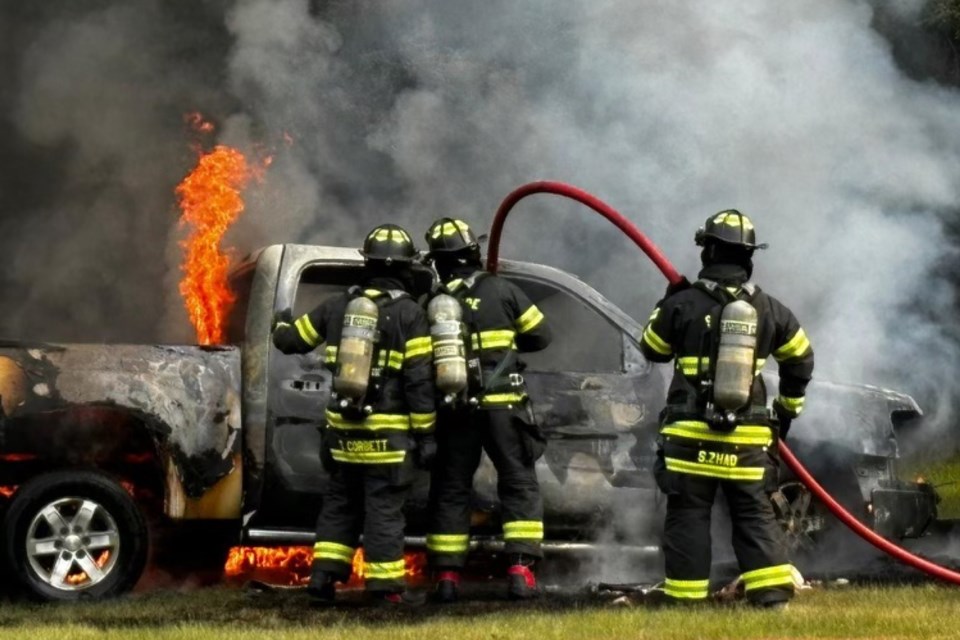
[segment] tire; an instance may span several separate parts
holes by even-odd
[[[21,588],[32,598],[49,601],[66,601],[109,598],[130,591],[141,576],[147,559],[148,535],[145,519],[129,494],[118,484],[103,474],[89,471],[58,471],[35,478],[20,487],[4,519],[4,561]]]

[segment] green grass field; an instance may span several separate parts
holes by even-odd
[[[907,460],[901,461],[899,476],[906,480],[911,480],[919,476],[923,477],[925,481],[935,486],[941,499],[938,508],[940,519],[960,519],[960,456],[953,456],[944,460],[929,461],[923,459]]]
[[[334,609],[312,608],[304,594],[297,592],[254,593],[238,588],[221,587],[184,593],[160,592],[138,595],[102,604],[48,605],[0,603],[0,638],[61,639],[103,638],[214,639],[244,640],[248,638],[293,639],[395,640],[441,638],[448,640],[590,638],[611,639],[634,638],[937,638],[960,637],[960,589],[929,585],[890,587],[852,587],[803,591],[785,612],[756,611],[739,603],[730,605],[656,609],[640,605],[618,606],[596,596],[549,596],[536,603],[513,604],[488,598],[446,607],[431,605],[400,611],[385,611],[353,601]]]

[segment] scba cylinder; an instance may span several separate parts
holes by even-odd
[[[461,321],[462,313],[460,304],[454,297],[444,294],[440,294],[433,298],[428,305],[427,311],[433,347],[436,387],[446,395],[459,393],[467,387],[467,369]]]
[[[726,305],[721,312],[718,350],[713,389],[714,403],[719,407],[728,411],[735,411],[741,409],[749,402],[755,374],[755,357],[758,320],[757,311],[749,302],[738,300]]]
[[[360,296],[349,301],[345,310],[341,338],[337,354],[337,367],[333,382],[333,389],[338,395],[355,400],[363,397],[367,390],[373,361],[379,312],[377,304],[368,298]]]

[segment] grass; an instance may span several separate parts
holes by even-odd
[[[935,487],[941,499],[938,509],[940,519],[960,519],[960,456],[956,455],[948,459],[935,461],[917,460],[907,460],[900,464],[900,477],[904,479],[912,479],[920,476]]]
[[[786,612],[757,611],[742,605],[657,609],[641,606],[616,606],[596,595],[549,596],[536,603],[515,604],[487,598],[446,607],[431,605],[405,611],[387,611],[370,608],[353,601],[334,609],[313,609],[303,594],[294,592],[253,593],[237,588],[220,587],[187,593],[155,592],[99,604],[44,605],[0,603],[0,638],[46,639],[54,637],[76,639],[150,638],[163,639],[219,639],[240,640],[269,637],[273,640],[312,639],[473,640],[584,638],[612,639],[633,638],[855,638],[960,637],[955,615],[960,611],[960,589],[925,584],[921,586],[831,588],[802,592]]]

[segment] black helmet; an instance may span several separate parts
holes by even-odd
[[[463,221],[446,217],[435,220],[425,235],[428,246],[428,252],[432,255],[440,253],[455,253],[467,250],[479,250],[479,243],[469,226]]]
[[[388,264],[395,262],[409,263],[413,261],[417,254],[416,250],[408,233],[398,225],[390,224],[384,224],[376,227],[368,234],[363,244],[361,253],[367,261],[373,260],[382,261]]]
[[[747,249],[766,249],[768,244],[757,244],[753,222],[747,216],[734,209],[722,211],[709,217],[703,226],[695,233],[695,244],[703,247],[709,238],[730,245],[737,245]]]

